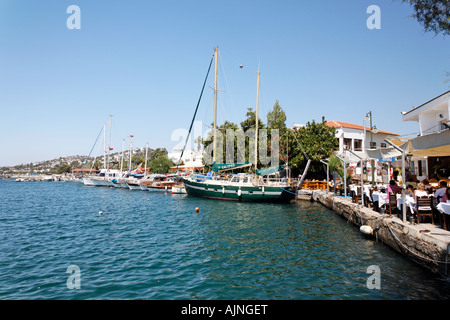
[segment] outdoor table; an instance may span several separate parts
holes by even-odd
[[[386,204],[388,203],[388,195],[387,193],[383,193],[378,191],[374,191],[372,194],[372,200],[374,204],[377,202],[378,202],[378,206],[375,205],[375,207],[381,208]]]
[[[406,206],[409,207],[411,213],[413,213],[415,211],[416,203],[415,198],[407,195],[405,198],[406,198]],[[397,206],[400,211],[401,209],[401,205],[403,204],[403,200],[402,195],[398,194],[397,195]]]
[[[446,202],[448,203],[440,202],[437,206],[437,208],[440,212],[445,214],[450,215],[450,203]]]
[[[450,215],[450,203],[448,203],[440,202],[436,207],[438,211],[442,213],[444,218],[444,225],[446,231],[447,229],[446,215]]]

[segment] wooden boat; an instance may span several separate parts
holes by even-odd
[[[179,184],[179,181],[177,177],[172,175],[154,175],[149,179],[142,181],[141,180],[141,185],[146,186],[148,191],[159,191],[166,192],[171,191],[172,187]]]
[[[295,199],[296,191],[296,187],[288,185],[286,181],[269,181],[256,173],[260,170],[256,169],[258,151],[257,153],[255,149],[255,157],[254,161],[255,169],[255,174],[241,174],[233,176],[231,179],[225,179],[219,175],[204,176],[192,175],[182,179],[188,195],[212,199],[241,201],[262,202],[289,202]],[[213,171],[218,172],[253,165],[248,163],[240,164],[216,164],[215,147],[216,134],[217,83],[217,69],[218,49],[216,48],[214,54],[215,58],[214,117],[214,135]],[[256,124],[254,128],[259,129],[258,121],[259,83],[260,74],[258,71],[257,78]],[[255,146],[257,146],[258,138],[257,130],[256,129],[255,140]],[[215,166],[218,170],[214,170]]]

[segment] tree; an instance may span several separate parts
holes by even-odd
[[[72,168],[81,168],[81,163],[80,165],[79,161],[75,160],[73,161],[72,161],[70,165],[71,165]]]
[[[168,155],[168,151],[164,148],[157,148],[151,152],[149,158],[151,160],[158,158],[161,156],[165,155],[166,156]]]
[[[267,127],[271,129],[277,129],[282,130],[286,129],[286,115],[282,108],[280,107],[279,102],[277,99],[273,108],[271,112],[270,110],[267,116]]]
[[[252,108],[248,108],[248,110],[246,114],[246,119],[242,122],[240,123],[241,127],[244,131],[245,132],[250,129],[255,129],[256,125],[256,111],[252,111],[254,110]],[[258,116],[258,125],[259,129],[261,129],[265,128],[265,125],[264,124]]]
[[[441,32],[445,35],[450,35],[450,0],[400,0],[403,2],[407,2],[413,7],[414,11],[413,17],[417,19],[418,22],[422,24],[426,32],[433,32],[437,34]]]
[[[160,156],[156,158],[151,160],[148,166],[149,166],[149,172],[152,173],[164,174],[168,173],[171,167],[175,165],[172,160],[167,157],[167,155],[160,155]]]
[[[98,170],[103,167],[103,164],[100,160],[96,159],[94,165],[93,165],[96,170]]]
[[[222,138],[220,142],[218,139],[216,146],[217,147],[216,154],[216,158],[224,160],[221,162],[226,162],[226,140],[227,130],[233,130],[234,134],[239,128],[238,125],[232,122],[226,121],[223,124],[217,127],[218,132],[217,137],[219,140],[221,136]],[[212,144],[214,140],[214,133],[212,129],[208,135],[206,139],[202,141],[204,148],[205,155],[203,158],[203,163],[208,171],[211,167],[212,163],[207,163],[210,157],[212,160],[212,154],[206,154],[212,152],[213,148]],[[233,162],[237,162],[237,138],[235,135],[234,140],[234,157]]]
[[[70,173],[72,171],[72,167],[68,164],[67,163],[63,163],[57,168],[56,172],[59,174],[66,173]]]
[[[313,122],[308,122],[305,127],[291,130],[286,135],[281,136],[280,149],[281,160],[289,160],[288,162],[294,175],[295,176],[302,172],[306,165],[308,158],[312,160],[307,174],[315,178],[323,178],[326,174],[322,164],[320,160],[329,158],[338,147],[338,141],[335,136],[335,128],[327,126],[325,121],[320,123]]]
[[[336,172],[341,178],[342,183],[344,183],[344,167],[342,161],[338,158],[336,156],[332,155],[329,160],[329,166],[330,170]],[[352,175],[347,172],[346,181],[348,186],[351,180]]]

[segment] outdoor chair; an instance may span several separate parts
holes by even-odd
[[[416,199],[417,217],[417,223],[420,224],[421,217],[427,217],[431,216],[432,222],[433,225],[434,223],[434,216],[432,206],[432,200],[430,197],[426,196],[421,196],[423,197],[419,197]]]
[[[397,199],[396,194],[389,193],[388,210],[389,208],[389,217],[390,217],[395,213],[398,211],[397,204]]]
[[[361,199],[361,187],[356,187],[356,189],[352,194],[352,202],[356,203],[356,204],[360,203]]]

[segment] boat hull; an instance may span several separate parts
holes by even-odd
[[[227,185],[208,183],[195,182],[187,179],[183,179],[186,191],[189,196],[199,197],[220,200],[224,200],[248,202],[254,202],[287,203],[295,199],[295,190],[291,187],[267,186],[247,186]]]

